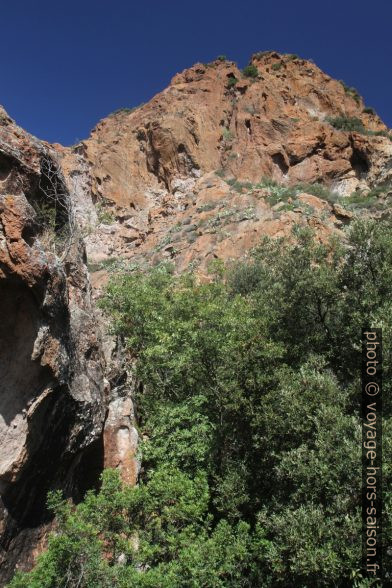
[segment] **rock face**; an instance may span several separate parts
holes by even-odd
[[[137,461],[135,457],[137,451],[138,441],[138,434],[134,424],[135,419],[132,399],[127,396],[115,398],[110,402],[106,419],[104,433],[104,468],[117,468],[121,470],[123,480],[130,485],[135,485],[137,481],[139,470]]]
[[[383,163],[392,156],[392,146],[386,137],[370,137],[339,132],[327,122],[325,118],[341,116],[358,117],[368,129],[381,130],[386,128],[377,116],[363,112],[363,102],[346,91],[341,83],[331,78],[310,62],[271,52],[251,59],[258,72],[257,78],[244,78],[233,62],[217,61],[207,65],[198,64],[174,77],[169,87],[144,106],[130,113],[120,112],[101,121],[86,142],[87,157],[92,164],[95,191],[119,204],[135,209],[146,208],[157,190],[175,191],[177,178],[199,177],[203,173],[223,169],[227,175],[257,183],[263,175],[285,183],[321,181],[345,189],[353,189],[366,177],[371,182],[384,179],[388,173]],[[235,79],[240,80],[234,85],[230,84]]]
[[[47,491],[52,488],[62,488],[69,497],[77,498],[96,481],[103,464],[102,430],[105,412],[102,352],[96,329],[82,242],[77,234],[64,236],[70,221],[65,203],[68,193],[56,163],[55,154],[48,146],[36,140],[14,125],[2,110],[0,117],[0,492],[0,532],[1,536],[0,563],[1,582],[7,581],[16,562],[28,566],[43,530],[42,524],[48,520],[45,506]]]
[[[117,112],[101,121],[88,139],[72,150],[62,152],[63,169],[67,178],[78,174],[88,188],[88,195],[82,199],[88,232],[86,243],[89,260],[97,269],[114,257],[140,264],[170,259],[180,271],[192,264],[204,267],[212,257],[225,258],[242,255],[265,234],[278,235],[286,233],[295,222],[309,224],[325,234],[340,227],[343,218],[330,206],[308,204],[306,215],[303,204],[280,208],[269,206],[267,194],[257,189],[262,177],[267,177],[284,186],[319,182],[342,196],[391,180],[392,144],[384,124],[370,109],[366,109],[360,96],[324,73],[312,63],[292,56],[268,52],[252,56],[253,77],[245,77],[232,62],[218,60],[207,65],[197,64],[174,77],[169,87],[139,108]],[[364,132],[338,130],[330,122],[337,117],[357,119]],[[95,284],[101,283],[102,274],[98,272],[93,278]],[[99,214],[94,219],[92,203]]]
[[[87,489],[95,486],[103,467],[118,467],[126,483],[135,484],[138,476],[137,437],[132,400],[132,386],[120,341],[113,341],[94,302],[112,269],[144,266],[170,260],[179,271],[197,267],[202,277],[210,260],[217,258],[228,260],[245,255],[264,235],[281,236],[289,233],[294,223],[312,227],[321,240],[351,221],[354,213],[341,204],[354,190],[358,196],[383,184],[382,206],[390,208],[392,168],[392,145],[387,128],[355,93],[319,70],[313,63],[291,56],[269,52],[252,56],[250,76],[244,76],[232,62],[218,60],[210,64],[197,64],[174,77],[169,87],[141,107],[112,114],[97,125],[88,139],[71,148],[45,144],[22,131],[0,108],[0,574],[0,585],[7,581],[16,565],[29,568],[44,543],[50,518],[44,507],[48,489],[59,488],[76,501]],[[339,116],[354,123],[355,130],[344,131],[330,123]]]

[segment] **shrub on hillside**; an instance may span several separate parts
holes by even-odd
[[[357,117],[337,116],[339,117],[327,117],[326,121],[338,130],[344,131],[364,133],[366,130],[361,120]]]
[[[300,59],[300,57],[296,54],[289,54],[286,56],[286,60],[289,61],[294,61]]]
[[[364,113],[370,114],[376,116],[377,114],[374,108],[372,107],[364,107],[363,112]]]
[[[242,71],[243,75],[250,78],[257,78],[258,76],[258,71],[257,67],[253,64],[249,64],[249,65],[245,67]]]
[[[227,83],[227,87],[229,88],[233,88],[238,83],[238,79],[234,76],[230,76],[228,79]]]
[[[366,129],[364,125],[361,120],[357,117],[352,117],[340,116],[338,117],[326,117],[326,121],[338,130],[350,132],[357,132],[365,135],[372,136],[383,136],[388,138],[392,141],[392,136],[388,130],[372,130]]]

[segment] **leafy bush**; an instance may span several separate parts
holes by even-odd
[[[300,57],[296,54],[287,54],[286,59],[287,61],[291,61],[300,59]]]
[[[217,61],[221,61],[223,62],[227,60],[227,59],[226,55],[219,55],[216,59]]]
[[[137,388],[136,397],[144,466],[138,487],[123,487],[114,471],[105,471],[100,492],[88,492],[83,502],[74,508],[54,493],[49,501],[57,517],[57,531],[50,536],[49,547],[30,574],[17,574],[10,588],[158,588],[238,588],[300,586],[360,586],[361,471],[360,467],[361,433],[358,393],[361,358],[361,329],[364,324],[382,325],[384,337],[384,472],[385,495],[384,544],[392,542],[392,408],[391,403],[392,267],[391,222],[354,222],[342,242],[319,243],[308,230],[296,229],[290,239],[264,239],[249,259],[226,268],[216,267],[209,283],[200,283],[193,274],[177,276],[166,266],[113,278],[101,305],[111,318],[114,332],[123,338],[136,363],[134,377],[144,385]],[[384,561],[385,569],[391,569],[391,556],[387,551]]]
[[[234,178],[230,178],[230,179],[225,180],[227,184],[239,193],[242,193],[244,189],[247,190],[251,190],[253,186],[254,185],[250,182],[245,181],[245,182],[240,181]]]
[[[97,207],[97,212],[98,222],[104,224],[111,224],[115,222],[115,216],[112,211],[107,209],[104,205],[100,204]]]
[[[366,130],[361,120],[357,117],[352,117],[341,116],[337,117],[327,117],[326,121],[338,130],[351,132],[353,131],[361,133],[365,133]]]
[[[304,192],[315,196],[330,202],[334,202],[338,199],[338,195],[322,184],[318,183],[308,184],[310,183],[299,183],[294,187],[297,194],[300,192]]]
[[[284,202],[291,198],[296,196],[295,188],[282,185],[270,178],[263,177],[260,182],[253,187],[256,189],[262,189],[268,192],[266,199],[268,203],[272,206],[280,202]]]
[[[382,185],[374,187],[370,190],[366,191],[356,191],[348,196],[342,196],[322,184],[316,183],[312,184],[304,183],[300,183],[293,186],[283,186],[268,178],[264,178],[260,183],[254,187],[261,188],[268,191],[269,193],[266,199],[268,203],[272,206],[280,202],[286,202],[290,197],[297,206],[301,204],[294,199],[302,192],[316,196],[331,203],[338,203],[349,209],[372,208],[378,208],[383,204],[379,197],[387,195],[389,191],[392,191],[387,185]],[[291,209],[287,207],[280,207],[280,211]]]
[[[225,127],[224,126],[222,133],[223,139],[227,141],[229,141],[233,139],[233,134],[231,130],[229,128]]]
[[[377,114],[374,108],[372,107],[366,107],[363,109],[363,113],[371,114],[372,115],[376,116]]]
[[[275,71],[279,71],[283,65],[283,61],[279,61],[272,64],[271,69]]]
[[[340,196],[336,193],[332,191],[325,185],[318,183],[311,184],[307,183],[299,183],[292,186],[287,186],[280,184],[273,179],[264,177],[260,182],[253,187],[256,189],[262,189],[268,193],[266,200],[272,206],[280,202],[286,202],[290,199],[295,201],[300,193],[302,192],[316,196],[331,203],[336,202],[340,200]],[[280,208],[280,210],[292,209],[290,204],[288,207]],[[297,201],[296,204],[298,207],[301,203]]]
[[[243,75],[247,77],[253,78],[257,78],[259,74],[257,67],[253,64],[248,64],[242,71]]]
[[[379,198],[386,195],[391,190],[387,187],[389,186],[382,185],[371,188],[369,191],[358,190],[350,194],[350,196],[342,198],[341,201],[348,209],[367,208],[378,209],[384,206],[382,199]]]
[[[234,87],[238,82],[238,79],[234,76],[230,76],[228,79],[227,83],[227,87],[230,88]]]
[[[352,117],[341,116],[337,117],[326,117],[325,120],[335,128],[342,131],[352,132],[356,132],[370,136],[384,136],[392,140],[392,136],[389,131],[385,130],[381,130],[375,131],[366,129],[363,124],[361,120],[357,117]]]

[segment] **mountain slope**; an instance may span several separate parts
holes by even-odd
[[[288,232],[293,224],[300,222],[316,227],[321,235],[329,233],[351,217],[351,212],[345,213],[339,204],[361,201],[361,196],[375,186],[388,184],[391,179],[392,144],[388,130],[372,109],[366,108],[357,93],[324,73],[312,63],[293,56],[267,52],[254,55],[244,76],[232,62],[219,60],[206,65],[197,64],[174,77],[169,87],[155,97],[147,104],[132,110],[124,109],[111,115],[99,123],[88,138],[70,150],[61,150],[64,171],[79,187],[86,231],[87,250],[90,262],[96,265],[114,257],[138,263],[148,260],[173,259],[179,269],[185,269],[189,263],[203,266],[212,257],[229,258],[243,254],[265,234],[280,235]],[[387,189],[379,191],[383,196],[379,208],[387,208]],[[307,186],[314,183],[326,186],[324,192]],[[271,195],[271,179],[276,185]]]

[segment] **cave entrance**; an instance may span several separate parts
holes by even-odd
[[[370,169],[370,163],[365,153],[354,147],[352,149],[352,154],[350,158],[350,162],[351,166],[354,171],[357,178],[360,179],[366,176]]]
[[[5,426],[9,426],[16,414],[20,413],[29,401],[47,380],[47,372],[38,362],[31,359],[35,342],[39,328],[39,309],[31,291],[27,286],[9,279],[0,280],[0,444],[1,442],[1,429]]]

